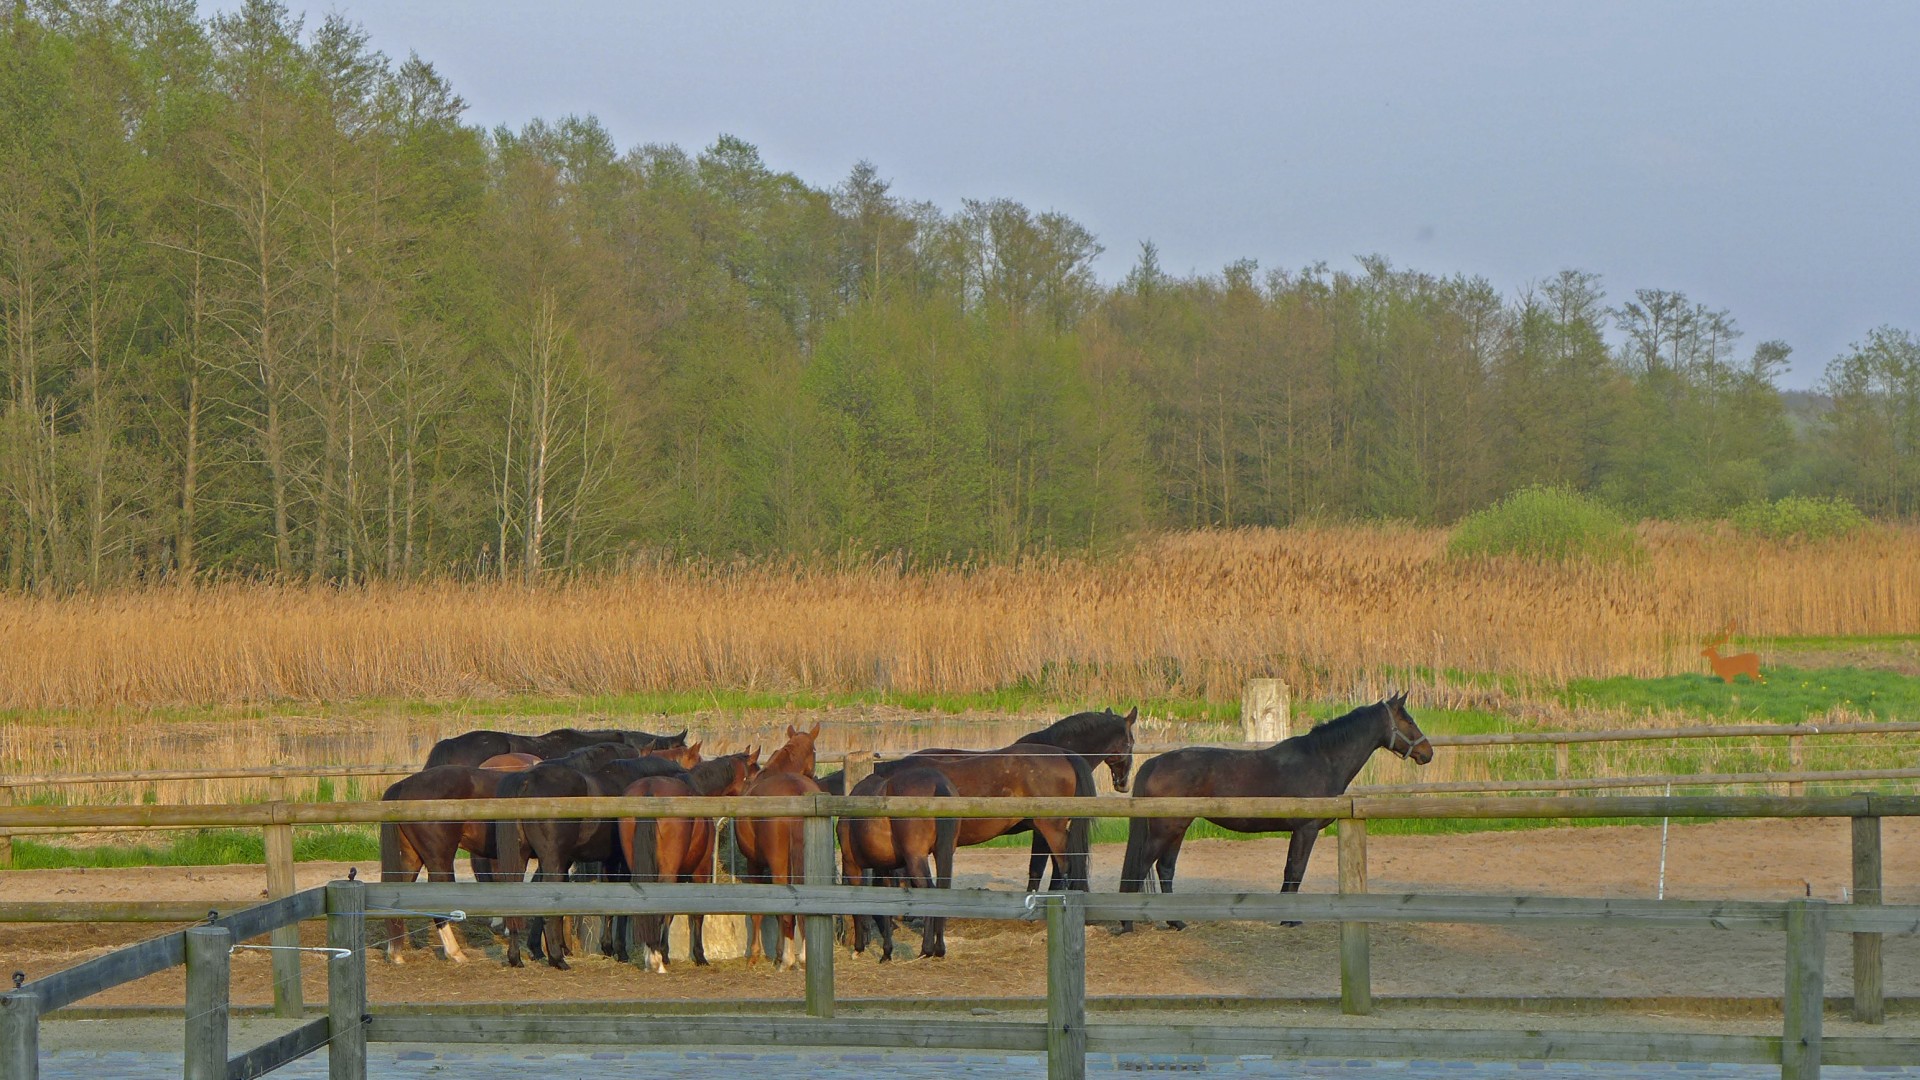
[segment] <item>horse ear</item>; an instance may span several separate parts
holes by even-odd
[[[693,753],[698,754],[704,745],[704,741],[698,741],[691,744],[689,748]]]
[[[790,724],[786,728],[786,737],[790,739],[798,735],[799,731]]]
[[[1130,725],[1136,722],[1138,718],[1138,708],[1136,704],[1125,716],[1124,719]]]
[[[689,729],[684,729],[679,733],[672,737],[672,742],[678,745],[685,745],[689,733]]]
[[[817,721],[809,733],[809,737],[814,740],[817,740],[823,728],[824,721]]]

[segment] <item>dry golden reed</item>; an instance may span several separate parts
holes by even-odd
[[[795,564],[667,565],[539,588],[449,583],[352,589],[228,585],[57,598],[0,597],[0,708],[28,710],[397,698],[443,700],[523,693],[565,695],[707,689],[972,693],[1026,682],[1063,696],[1124,700],[1170,694],[1232,700],[1246,677],[1281,675],[1306,696],[1365,696],[1410,666],[1533,676],[1652,675],[1697,668],[1698,638],[1730,621],[1749,635],[1887,634],[1920,630],[1920,529],[1890,526],[1844,543],[1794,547],[1698,527],[1643,526],[1647,559],[1633,566],[1449,560],[1442,531],[1395,527],[1334,527],[1175,534],[1145,540],[1127,555],[1099,561],[1046,557],[1008,566],[903,570],[884,562],[849,569]]]

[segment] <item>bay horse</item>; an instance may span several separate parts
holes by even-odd
[[[1191,746],[1154,757],[1140,767],[1133,797],[1334,797],[1343,794],[1376,749],[1384,749],[1423,766],[1433,758],[1433,745],[1406,710],[1404,692],[1322,723],[1303,734],[1256,751]],[[1177,859],[1191,818],[1133,818],[1130,826],[1119,891],[1140,893],[1156,874],[1161,892],[1171,893]],[[1238,832],[1289,832],[1290,840],[1283,875],[1282,892],[1297,892],[1317,837],[1332,819],[1261,819],[1209,817],[1216,825]],[[1118,932],[1130,932],[1133,924],[1123,921]],[[1185,924],[1172,920],[1169,927],[1182,930]]]
[[[763,884],[798,884],[804,882],[804,829],[801,817],[780,818],[735,818],[735,839],[747,869],[745,881]],[[815,743],[822,725],[816,724],[810,731],[787,727],[787,742],[770,757],[759,774],[742,793],[748,796],[787,796],[819,793],[824,790],[812,775],[816,764]],[[785,953],[767,955],[781,970],[790,970],[806,957],[804,936],[796,942],[794,915],[781,915],[777,917]],[[764,934],[749,934],[748,964],[757,963],[757,951],[765,951]]]
[[[1074,751],[1046,743],[1017,743],[1003,748],[981,751],[946,749],[922,750],[887,764],[886,774],[914,767],[931,767],[946,775],[957,795],[969,797],[1001,796],[1022,797],[1095,796],[1095,781],[1087,760]],[[1054,880],[1073,890],[1088,890],[1089,818],[966,818],[959,824],[957,842],[961,846],[979,844],[1005,834],[1033,829],[1037,851],[1043,846],[1053,862]]]
[[[1101,711],[1072,714],[1043,729],[1021,737],[1014,745],[1039,743],[1065,748],[1087,759],[1089,767],[1106,764],[1115,792],[1127,793],[1134,754],[1134,730],[1138,715],[1137,705],[1122,717],[1109,707]],[[1048,860],[1041,838],[1036,832],[1030,859],[1028,892],[1037,891]],[[1049,887],[1059,889],[1060,879],[1057,872]]]
[[[477,765],[489,758],[506,753],[525,753],[544,760],[600,743],[622,743],[638,753],[686,744],[686,730],[670,736],[618,729],[586,730],[563,728],[532,736],[491,730],[475,730],[437,741],[428,754],[425,767],[449,764]]]
[[[837,822],[844,881],[850,885],[873,884],[882,877],[907,888],[951,888],[952,861],[960,824],[957,819],[842,817]],[[858,796],[884,796],[951,797],[957,792],[946,775],[933,768],[917,767],[892,770],[888,775],[872,774],[858,783],[850,794]],[[924,920],[920,953],[921,957],[945,957],[944,917],[929,917]],[[880,962],[890,961],[893,953],[893,918],[885,914],[875,917],[882,944]],[[860,916],[853,919],[851,949],[856,956],[867,946],[866,922]]]
[[[497,880],[515,881],[523,878],[528,857],[538,860],[535,882],[564,882],[577,863],[601,864],[590,875],[600,880],[624,880],[626,870],[613,823],[608,819],[499,821],[496,836],[498,859],[495,874]],[[504,774],[495,795],[500,798],[571,798],[618,795],[636,780],[653,775],[682,775],[686,771],[674,762],[655,756],[630,757],[631,747],[624,744],[601,744],[545,761],[522,772]],[[561,921],[535,917],[531,936],[541,943],[532,945],[532,955],[561,970],[568,969]],[[520,934],[527,929],[525,916],[510,916],[506,921],[508,966],[521,967]],[[617,916],[602,951],[626,961],[626,916]]]
[[[424,868],[430,882],[453,882],[455,857],[462,848],[470,853],[476,881],[491,881],[496,853],[496,824],[482,821],[382,822],[379,832],[382,883],[413,882]],[[469,799],[493,798],[509,771],[506,767],[478,768],[460,764],[428,768],[394,783],[382,794],[382,801]],[[404,950],[411,946],[401,917],[388,918],[387,956],[393,964],[404,963]],[[446,958],[458,964],[467,960],[448,921],[437,917],[433,921]]]
[[[633,882],[711,883],[713,879],[713,854],[717,831],[713,818],[625,819],[618,821],[619,843]],[[684,776],[661,776],[639,779],[625,788],[624,796],[674,797],[739,795],[759,772],[759,750],[750,746],[746,751],[710,759],[694,767]],[[646,915],[635,917],[635,940],[641,945],[643,962],[657,973],[664,973],[668,962],[667,935],[672,916]],[[704,914],[688,914],[690,956],[696,966],[709,964],[704,949]]]

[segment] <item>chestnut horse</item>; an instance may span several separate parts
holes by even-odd
[[[906,888],[951,888],[953,855],[960,824],[956,819],[861,817],[840,817],[838,827],[844,881],[850,885],[867,885],[884,877]],[[888,775],[871,774],[854,787],[853,796],[951,797],[956,793],[953,784],[943,773],[931,768],[896,769]],[[944,917],[929,917],[924,920],[920,953],[921,957],[944,957]],[[880,962],[890,961],[893,951],[893,918],[885,914],[875,917],[882,944]],[[853,918],[851,950],[857,956],[868,944],[865,919]]]
[[[1404,693],[1321,723],[1305,733],[1256,751],[1192,746],[1159,755],[1143,764],[1135,781],[1134,797],[1336,797],[1344,792],[1375,751],[1382,748],[1422,766],[1432,760],[1433,746],[1406,710]],[[1140,893],[1157,874],[1160,891],[1171,893],[1177,859],[1191,818],[1133,818],[1130,826],[1119,891]],[[1215,824],[1238,832],[1290,832],[1290,841],[1283,874],[1282,892],[1298,892],[1316,838],[1332,819],[1257,819],[1209,817]],[[1131,931],[1132,923],[1122,922],[1120,932]],[[1167,925],[1180,930],[1185,925],[1176,921]]]
[[[618,826],[621,847],[633,882],[711,883],[713,879],[713,854],[717,830],[713,818],[620,819]],[[659,797],[738,796],[759,772],[757,747],[745,751],[708,760],[691,769],[685,777],[667,776],[643,778],[628,786],[623,795]],[[672,916],[647,915],[635,917],[635,939],[642,947],[642,961],[656,973],[664,973],[668,962],[667,935]],[[708,964],[704,949],[704,915],[689,914],[688,921],[691,962],[702,967]]]
[[[745,881],[766,884],[798,884],[804,880],[804,830],[801,818],[735,818],[735,839],[747,869]],[[743,792],[749,796],[789,796],[819,793],[824,790],[813,777],[815,765],[815,742],[822,728],[818,723],[808,732],[787,726],[787,741],[766,763],[762,771]],[[804,957],[804,937],[795,942],[795,916],[779,915],[778,921],[785,948],[784,955],[768,955],[783,970],[790,970]],[[751,934],[748,945],[748,964],[757,962],[756,948],[763,948],[762,934]]]
[[[919,751],[888,765],[887,774],[914,767],[932,767],[945,775],[958,795],[970,797],[1026,797],[1095,796],[1096,787],[1089,763],[1078,753],[1058,746],[1041,743],[1019,743],[985,752],[943,749]],[[963,846],[979,844],[1009,833],[1034,830],[1036,850],[1043,844],[1053,863],[1054,881],[1069,889],[1086,891],[1090,825],[1089,818],[1027,818],[964,819],[959,826],[957,843]]]

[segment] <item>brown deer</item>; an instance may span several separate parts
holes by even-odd
[[[1734,630],[1734,625],[1730,622],[1724,632],[1707,639],[1700,655],[1708,660],[1712,672],[1730,685],[1736,675],[1746,675],[1754,681],[1764,683],[1765,679],[1760,671],[1758,654],[1750,652],[1721,657],[1717,647],[1729,640]]]

